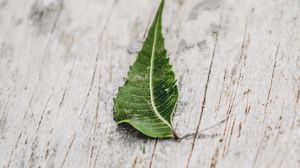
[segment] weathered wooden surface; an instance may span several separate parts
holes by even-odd
[[[180,141],[148,139],[131,130],[117,126],[112,117],[112,100],[135,58],[146,30],[153,17],[160,0],[40,0],[0,0],[0,167],[7,167],[126,167],[189,168],[208,167],[270,167],[295,168],[300,166],[300,0],[167,0],[164,15],[164,34],[171,61],[177,75],[180,92],[180,97],[174,118],[174,125],[179,135],[183,137]]]

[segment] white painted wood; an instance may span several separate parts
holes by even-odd
[[[164,16],[164,34],[169,55],[178,79],[180,97],[174,118],[174,126],[179,135],[184,138],[178,141],[148,139],[129,129],[117,126],[112,117],[113,98],[127,73],[136,56],[146,31],[154,16],[159,0],[36,0],[0,0],[0,167],[126,167],[189,168],[208,167],[270,167],[295,168],[300,166],[300,21],[300,0],[185,0],[166,0]]]

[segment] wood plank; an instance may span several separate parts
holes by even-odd
[[[60,0],[29,0],[25,1],[11,0],[0,0],[0,167],[164,167],[169,168],[196,167],[299,167],[300,149],[300,43],[299,37],[300,31],[300,3],[296,0],[287,1],[281,0],[264,1],[256,0],[186,0],[166,1],[164,16],[164,35],[171,62],[177,75],[180,96],[173,123],[177,132],[182,137],[179,141],[149,139],[129,128],[122,126],[117,126],[112,117],[113,98],[116,94],[118,87],[122,86],[130,65],[133,63],[160,1],[120,0],[99,0],[82,1]]]

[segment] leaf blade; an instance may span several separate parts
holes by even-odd
[[[119,124],[124,123],[128,123],[141,132],[146,135],[155,138],[177,137],[171,123],[173,112],[176,106],[178,98],[178,90],[176,84],[175,75],[169,62],[164,44],[164,40],[162,32],[162,16],[164,4],[164,0],[162,0],[152,25],[149,30],[148,34],[143,47],[139,53],[135,62],[130,68],[127,79],[123,87],[119,88],[117,96],[114,100],[114,119]]]

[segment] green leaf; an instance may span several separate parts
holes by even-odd
[[[141,132],[149,137],[158,138],[177,137],[171,123],[174,110],[176,106],[178,98],[178,88],[177,90],[175,75],[170,64],[164,44],[164,40],[162,32],[162,17],[164,2],[164,0],[162,0],[157,12],[155,18],[149,31],[143,47],[139,53],[135,62],[130,68],[126,81],[123,87],[119,88],[117,96],[114,100],[114,119],[118,124],[123,123],[128,123]]]

